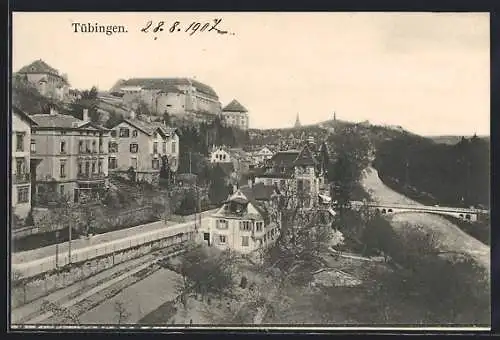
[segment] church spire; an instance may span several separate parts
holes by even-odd
[[[299,118],[299,113],[297,113],[295,125],[296,128],[300,127],[301,125]]]

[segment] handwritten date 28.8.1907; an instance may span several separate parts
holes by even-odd
[[[175,21],[170,24],[164,21],[159,21],[155,23],[152,21],[148,21],[145,26],[141,30],[141,32],[148,33],[160,33],[164,32],[173,33],[180,32],[187,33],[191,36],[196,33],[207,32],[222,34],[234,35],[234,33],[229,32],[218,27],[222,21],[222,19],[213,19],[213,23],[207,22],[195,22],[195,21],[185,24],[179,21]],[[155,36],[155,41],[157,38]]]

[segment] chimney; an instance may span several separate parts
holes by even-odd
[[[84,110],[83,108],[83,121],[87,122],[89,121],[89,117],[88,110],[86,107]]]
[[[55,107],[51,106],[50,109],[50,115],[57,115],[58,113]]]
[[[130,112],[129,118],[131,119],[135,119],[136,117],[136,115],[134,111],[132,109]]]
[[[237,184],[233,184],[233,193],[236,193],[238,190],[238,185]]]

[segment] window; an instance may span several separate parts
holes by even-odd
[[[64,153],[62,154],[66,153],[66,143],[65,141],[61,141],[60,146],[60,153]]]
[[[117,167],[117,159],[114,157],[109,157],[108,160],[108,165],[109,169],[116,169]]]
[[[132,168],[137,169],[137,158],[131,158],[131,167],[134,167]]]
[[[65,194],[65,192],[64,185],[60,185],[60,196],[64,196]]]
[[[164,155],[167,151],[167,144],[168,143],[164,142],[163,143],[162,151]]]
[[[96,141],[94,141],[96,140],[92,141],[92,152],[95,153],[97,152]]]
[[[25,162],[23,158],[20,158],[16,159],[16,174],[20,175],[24,174],[25,170]]]
[[[32,139],[31,141],[30,148],[31,153],[36,153],[36,144],[35,140]]]
[[[251,229],[251,222],[249,221],[240,221],[240,230],[245,231],[250,231]]]
[[[96,163],[94,162],[93,161],[91,166],[92,170],[92,173],[95,173],[96,171]]]
[[[80,140],[79,143],[79,150],[80,152],[84,152],[85,150],[84,145],[84,141]]]
[[[247,236],[242,236],[242,246],[249,246],[249,237]]]
[[[171,147],[172,149],[172,153],[176,153],[176,142],[174,141],[172,141],[172,146]]]
[[[130,132],[128,128],[120,128],[119,135],[121,137],[129,137]]]
[[[156,132],[154,132],[153,137],[156,139],[158,137],[158,133]]]
[[[110,134],[112,138],[113,137],[116,137],[117,133],[116,130],[111,130]]]
[[[131,143],[130,146],[130,152],[133,153],[137,153],[138,151],[138,144],[136,143]]]
[[[98,163],[98,172],[100,175],[103,171],[102,170],[102,160],[99,160]]]
[[[219,243],[224,244],[226,243],[227,239],[225,235],[219,235]]]
[[[155,169],[159,169],[160,167],[160,160],[158,159],[153,159],[152,162],[152,168]]]
[[[24,133],[16,133],[16,151],[24,151]]]
[[[155,142],[153,144],[153,154],[157,154],[158,152],[158,144],[159,143]]]
[[[216,228],[219,229],[228,229],[228,224],[227,220],[226,220],[220,219],[222,220],[216,220]]]
[[[29,187],[18,187],[17,190],[17,199],[18,203],[28,203],[29,201]]]
[[[88,175],[90,172],[90,164],[91,163],[87,162],[85,164],[85,173]]]
[[[132,137],[137,137],[138,135],[138,131],[137,130],[133,130],[132,135]]]
[[[60,163],[60,176],[61,178],[65,178],[66,176],[66,160],[61,160]]]
[[[263,222],[256,222],[256,230],[257,232],[261,232],[263,229]]]

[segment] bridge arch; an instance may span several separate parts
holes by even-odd
[[[393,209],[388,209],[388,213],[392,213],[393,211]]]
[[[386,209],[382,209],[382,214],[385,214],[386,213]]]

